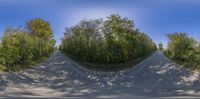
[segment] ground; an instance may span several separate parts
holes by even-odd
[[[199,73],[195,72],[182,68],[171,61],[161,53],[162,52],[157,51],[143,61],[137,65],[128,70],[124,70],[119,72],[97,72],[88,70],[77,64],[64,55],[62,52],[56,51],[51,57],[36,67],[19,72],[5,73],[0,73],[0,98],[5,98],[3,97],[12,98],[18,97],[23,98],[122,98],[126,99],[127,98],[144,99],[177,98],[183,99],[190,98],[196,98],[200,97],[200,84]]]

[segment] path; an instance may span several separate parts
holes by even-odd
[[[36,97],[45,98],[56,98],[54,97],[61,98],[110,98],[133,98],[137,99],[174,98],[196,98],[200,97],[200,79],[198,74],[194,75],[194,73],[179,67],[170,61],[162,54],[158,50],[149,57],[134,67],[126,71],[107,73],[93,72],[86,70],[82,68],[66,57],[63,53],[59,52],[55,52],[49,59],[42,63],[37,67],[23,71],[14,73],[1,73],[0,80],[0,98],[5,97],[38,98]]]

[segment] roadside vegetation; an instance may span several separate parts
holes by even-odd
[[[78,24],[69,28],[66,28],[64,34],[60,48],[66,55],[70,57],[84,66],[88,67],[87,68],[108,71],[113,70],[124,69],[130,67],[134,64],[137,63],[152,53],[156,50],[156,46],[152,40],[145,34],[144,33],[139,31],[139,29],[135,28],[133,21],[125,17],[125,18],[122,17],[116,14],[114,14],[110,16],[105,20],[101,19],[89,20],[83,20]]]
[[[171,59],[175,61],[185,67],[193,70],[200,70],[200,42],[197,40],[187,35],[187,33],[172,33],[167,35],[169,39],[169,40],[168,44],[167,49],[166,49],[163,51],[165,55],[169,57]]]
[[[158,49],[161,51],[163,51],[163,44],[161,43],[158,44]]]
[[[21,70],[25,68],[31,67],[31,66],[40,62],[50,55],[54,50],[55,41],[53,38],[53,32],[49,23],[39,18],[35,18],[37,19],[33,19],[27,22],[26,27],[26,29],[18,28],[14,28],[10,27],[8,28],[4,31],[4,35],[1,39],[0,44],[0,70],[3,71],[16,71]]]

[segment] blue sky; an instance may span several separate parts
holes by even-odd
[[[137,28],[149,35],[156,43],[163,42],[166,46],[167,40],[166,34],[174,32],[186,32],[190,35],[196,38],[200,35],[200,1],[196,0],[0,0],[0,36],[2,36],[4,31],[6,27],[11,26],[17,27],[18,26],[24,26],[27,21],[33,18],[42,18],[50,22],[54,31],[54,36],[57,41],[57,45],[59,45],[61,40],[60,40],[63,35],[64,27],[69,27],[74,25],[78,23],[81,19],[88,18],[104,18],[109,15],[118,13],[122,16],[128,17],[133,20]]]

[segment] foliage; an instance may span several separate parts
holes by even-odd
[[[158,44],[158,48],[161,52],[163,49],[163,44],[161,43]]]
[[[27,23],[27,27],[31,35],[33,35],[33,36],[41,38],[46,39],[52,38],[53,31],[50,26],[50,24],[42,19],[38,18],[34,18],[36,19],[33,19],[28,22]]]
[[[31,53],[31,41],[32,43],[30,36],[27,35],[29,34],[22,32],[17,31],[11,34],[12,33],[6,33],[3,38],[2,41],[2,47],[1,49],[3,53],[2,54],[3,62],[2,60],[3,65],[11,67],[9,66],[15,66],[20,64],[23,65],[27,65],[27,63],[29,63],[32,56]]]
[[[62,43],[60,47],[60,49],[68,55],[76,58],[78,61],[99,64],[108,64],[125,63],[129,63],[134,60],[135,61],[143,56],[144,56],[155,51],[156,47],[152,40],[145,34],[134,28],[134,24],[133,21],[132,21],[127,18],[123,18],[116,14],[114,14],[110,16],[104,21],[103,19],[89,20],[83,20],[77,25],[66,29],[64,34],[64,38],[62,38]]]
[[[166,49],[164,53],[167,55],[167,56],[181,64],[186,67],[192,69],[200,69],[200,48],[199,50],[200,46],[198,41],[193,38],[188,36],[186,33],[172,33],[167,35],[169,39],[167,51]]]
[[[50,36],[47,39],[47,36],[43,37],[37,37],[43,33],[47,34],[46,33],[50,31],[48,29],[46,32],[45,28],[39,30],[44,32],[37,33],[37,35],[35,35],[33,35],[32,31],[36,31],[31,29],[38,29],[29,26],[28,30],[30,30],[28,32],[23,29],[15,28],[7,28],[4,33],[4,35],[1,40],[0,47],[0,65],[5,67],[7,71],[17,70],[20,69],[28,67],[31,65],[32,65],[45,57],[49,56],[54,50],[55,40]],[[35,23],[35,26],[39,26],[43,23],[39,22],[41,23]],[[31,21],[27,23],[31,23],[30,22],[34,23],[34,21],[32,19]],[[50,28],[50,27],[49,23],[48,26],[45,26]],[[48,34],[49,35],[52,35],[52,32]],[[48,22],[43,21],[46,23]]]

